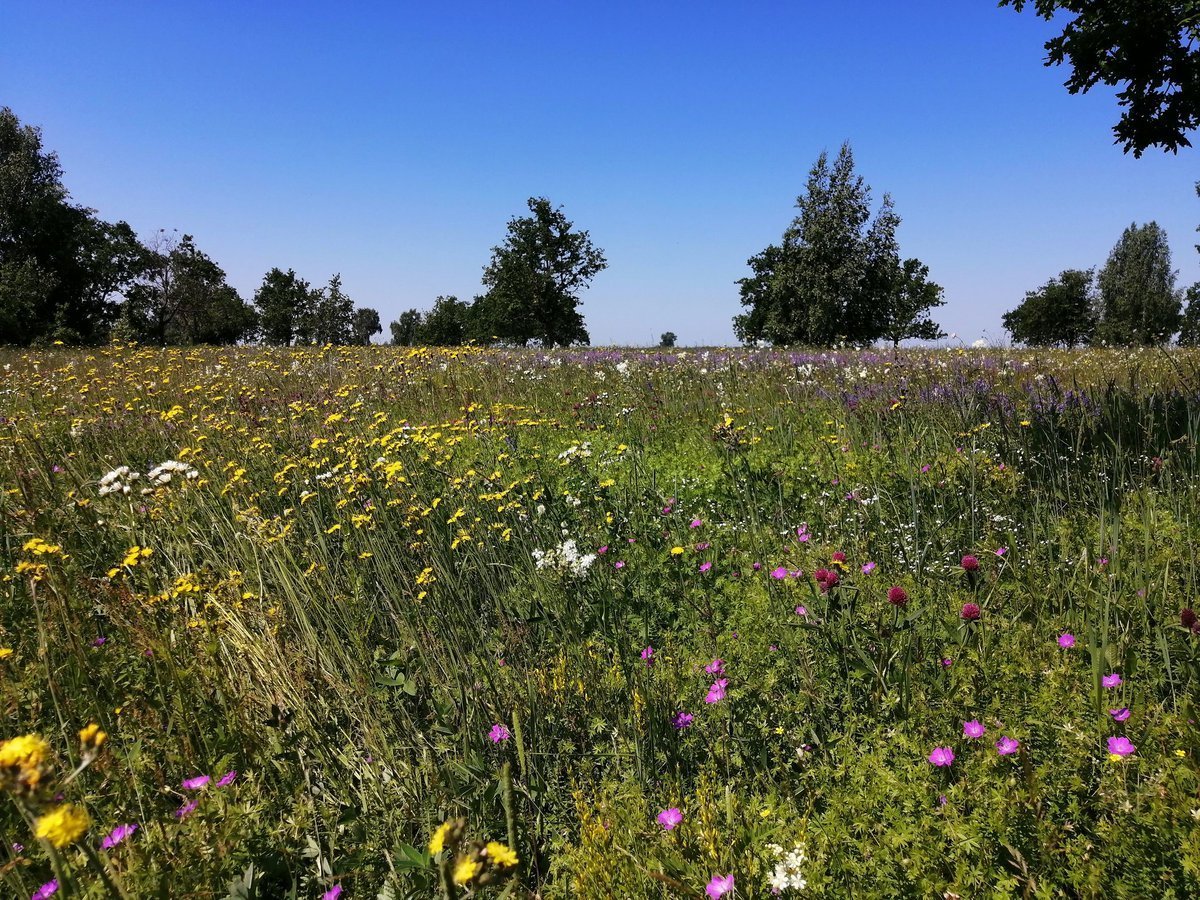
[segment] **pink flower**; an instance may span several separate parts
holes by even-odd
[[[779,566],[770,572],[771,577],[780,580],[785,578],[788,576],[788,572],[787,568],[783,566]]]
[[[1003,557],[1008,551],[1008,547],[1001,547],[994,551],[996,556]]]
[[[673,726],[678,730],[682,730],[691,726],[694,720],[694,715],[683,711],[678,711],[671,721]]]
[[[615,569],[619,570],[625,567],[626,563],[623,561],[617,561],[614,565]]]
[[[1009,755],[1016,752],[1020,745],[1018,740],[1007,736],[1003,736],[997,741],[995,745],[999,755],[1004,756]]]
[[[1112,673],[1102,677],[1102,684],[1104,688],[1113,688],[1118,687],[1123,683],[1119,673]]]
[[[712,900],[716,900],[722,896],[734,890],[735,880],[733,874],[723,875],[714,875],[706,887],[706,896]]]
[[[186,802],[176,810],[174,816],[180,819],[186,818],[189,815],[198,807],[198,800],[193,799]]]
[[[102,841],[102,849],[107,850],[112,849],[133,835],[139,827],[137,824],[123,824],[115,827]]]
[[[709,704],[714,704],[724,699],[726,695],[727,679],[722,678],[716,680],[710,687],[704,701]]]
[[[497,744],[506,741],[511,738],[511,734],[505,725],[498,723],[492,726],[488,736],[491,741]]]
[[[979,561],[974,555],[964,555],[961,559],[960,564],[964,571],[969,573],[978,571],[979,567]]]
[[[955,759],[955,755],[952,749],[948,747],[935,747],[928,757],[930,763],[936,767],[949,767]]]
[[[963,733],[965,737],[975,739],[982,737],[986,731],[985,727],[977,720],[972,720],[963,723]]]
[[[230,770],[216,782],[216,787],[225,787],[233,783],[238,777],[239,773],[235,770]]]
[[[204,788],[209,782],[211,778],[207,775],[200,775],[186,779],[180,783],[184,790],[198,790]]]
[[[1060,635],[1057,640],[1058,646],[1064,649],[1070,649],[1074,647],[1076,642],[1075,636],[1068,632]]]
[[[699,518],[691,520],[689,527],[694,529],[702,526],[703,522]]]
[[[870,561],[861,566],[861,570],[864,575],[869,575],[873,572],[876,567],[876,562]]]
[[[652,646],[648,645],[641,652],[640,657],[648,668],[654,666],[654,657],[655,651]]]
[[[1124,757],[1133,754],[1136,748],[1126,736],[1110,736],[1107,740],[1107,748],[1109,753],[1120,757]]]
[[[31,900],[47,900],[59,891],[59,884],[56,878],[54,879],[41,885],[31,896]]]
[[[888,589],[887,598],[888,602],[893,605],[899,607],[903,607],[907,604],[909,597],[905,589],[899,586],[894,586]]]
[[[699,566],[699,572],[705,572],[709,571],[712,567],[712,562],[706,561]]]
[[[605,545],[598,548],[597,553],[598,555],[602,555],[606,554],[609,548]]]
[[[667,831],[671,831],[681,823],[683,818],[681,812],[678,808],[672,807],[661,811],[656,818],[657,822]]]
[[[336,884],[322,895],[322,900],[338,900],[341,896],[343,892],[343,888],[340,884]]]
[[[976,603],[965,603],[962,608],[961,613],[962,619],[966,621],[975,621],[979,619],[981,615],[981,609]]]
[[[1124,722],[1130,718],[1131,714],[1131,710],[1127,707],[1116,709],[1110,709],[1109,713],[1113,720],[1119,723]]]
[[[795,608],[795,614],[802,617],[807,617],[807,611],[806,606],[800,605]]]
[[[705,673],[719,676],[724,674],[724,660],[719,658],[713,660],[705,666]]]

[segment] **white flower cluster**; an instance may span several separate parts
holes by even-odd
[[[584,442],[579,445],[573,445],[557,455],[558,460],[585,459],[592,456],[591,442]]]
[[[802,891],[806,886],[807,882],[803,875],[802,870],[805,860],[805,852],[800,844],[785,854],[782,847],[776,844],[769,844],[768,847],[778,860],[768,879],[769,884],[773,893],[781,893],[788,890]]]
[[[574,539],[566,539],[559,546],[546,551],[535,549],[532,553],[537,569],[549,569],[564,574],[568,574],[577,577],[582,577],[596,560],[596,554],[581,555]]]
[[[168,460],[151,469],[146,475],[148,486],[141,489],[139,494],[146,495],[153,493],[155,488],[169,484],[174,476],[178,475],[188,480],[193,480],[199,477],[199,472],[188,464],[173,460]],[[126,495],[131,494],[143,476],[127,466],[120,466],[104,475],[99,482],[99,495],[119,494]]]

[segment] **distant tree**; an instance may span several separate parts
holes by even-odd
[[[229,344],[252,337],[257,329],[257,317],[253,308],[244,302],[233,288],[226,283],[224,270],[196,247],[192,236],[186,234],[179,240],[161,230],[147,251],[142,273],[137,282],[128,289],[121,313],[122,331],[128,336],[152,344]]]
[[[305,330],[313,343],[320,344],[344,345],[352,343],[352,337],[354,305],[352,299],[342,291],[340,274],[335,274],[331,278],[327,286],[314,295],[315,304],[310,308],[310,319]]]
[[[1098,276],[1101,315],[1097,331],[1098,338],[1109,344],[1126,345],[1157,345],[1165,343],[1180,327],[1181,293],[1176,287],[1177,272],[1172,268],[1171,255],[1166,233],[1155,221],[1143,226],[1132,225],[1125,230]]]
[[[367,307],[362,307],[355,310],[352,316],[351,327],[351,340],[353,344],[364,346],[370,344],[372,336],[382,332],[381,320],[377,310]]]
[[[70,343],[93,343],[106,339],[118,311],[116,295],[135,278],[142,260],[143,250],[131,228],[124,221],[112,225],[97,218],[93,211],[69,202],[69,195],[62,182],[62,170],[55,153],[43,151],[40,129],[22,125],[11,109],[0,109],[0,297],[5,305],[0,310],[0,343],[27,344],[35,341],[60,340]]]
[[[535,340],[545,346],[589,343],[589,336],[578,308],[580,304],[579,294],[607,264],[602,250],[594,246],[587,231],[577,231],[559,208],[555,209],[547,198],[530,198],[527,203],[532,216],[511,218],[505,242],[493,248],[491,261],[484,271],[483,282],[488,291],[473,306],[474,334],[482,339],[494,338],[523,345]]]
[[[467,341],[471,326],[471,305],[453,296],[439,296],[435,301],[433,308],[425,314],[416,335],[417,343],[432,346],[459,346]]]
[[[313,288],[290,268],[286,273],[276,267],[267,272],[253,299],[258,315],[261,340],[267,344],[287,346],[297,339],[305,326],[303,321],[312,316],[309,309],[315,305]]]
[[[1200,346],[1200,282],[1196,282],[1186,292],[1186,304],[1182,317],[1178,342],[1181,346],[1192,347]]]
[[[671,348],[675,347],[677,341],[677,337],[675,333],[670,331],[661,334],[659,346],[665,348]]]
[[[1060,34],[1046,43],[1047,66],[1069,64],[1072,72],[1065,85],[1071,94],[1085,93],[1098,84],[1121,87],[1116,96],[1124,111],[1113,131],[1118,143],[1138,157],[1147,147],[1158,146],[1173,152],[1191,145],[1186,135],[1200,124],[1200,0],[1000,0],[1000,6],[1013,6],[1018,12],[1031,5],[1039,16],[1049,21],[1062,11],[1073,15]]]
[[[1094,270],[1081,270],[1067,269],[1037,290],[1027,292],[1022,303],[1002,317],[1003,325],[1014,341],[1030,346],[1054,346],[1071,347],[1092,342],[1096,329],[1098,300],[1094,286]]]
[[[398,346],[413,346],[417,343],[423,323],[421,313],[415,309],[410,309],[403,312],[397,320],[391,322],[389,327],[391,334],[391,344]]]
[[[888,195],[872,219],[869,186],[855,173],[852,150],[847,142],[832,164],[824,151],[810,171],[805,192],[796,199],[797,214],[778,245],[772,244],[748,261],[752,274],[738,282],[745,312],[734,319],[734,332],[746,344],[763,340],[776,344],[830,345],[839,341],[865,345],[884,336],[894,340],[940,334],[940,330],[928,317],[927,310],[942,303],[940,288],[928,281],[928,270],[917,259],[901,263],[895,232],[900,220]]]

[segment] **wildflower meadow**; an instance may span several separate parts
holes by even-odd
[[[101,349],[0,352],[0,887],[3,897],[341,898],[1190,897],[1200,896],[1200,620],[1194,611],[1200,579],[1200,355],[1188,350],[1025,351],[951,348],[891,351],[422,349],[402,347],[153,349],[115,344]]]

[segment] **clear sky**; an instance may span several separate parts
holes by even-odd
[[[594,343],[648,344],[672,329],[684,345],[729,343],[746,259],[780,236],[817,154],[849,140],[876,198],[890,191],[902,220],[901,253],[921,258],[947,293],[938,321],[963,339],[1002,338],[999,315],[1062,268],[1100,266],[1125,226],[1154,219],[1168,231],[1182,285],[1198,280],[1200,150],[1127,156],[1111,143],[1118,108],[1110,90],[1073,98],[1061,85],[1068,71],[1041,66],[1051,25],[984,0],[793,0],[787,3],[511,2],[165,2],[0,0],[0,103],[43,130],[44,145],[59,154],[73,198],[111,220],[125,219],[146,238],[160,227],[190,233],[248,299],[269,267],[292,268],[316,284],[338,271],[355,303],[377,307],[385,323],[408,307],[428,308],[439,293],[472,298],[492,248],[531,195],[546,195],[605,250],[610,265],[584,296],[583,310]]]

